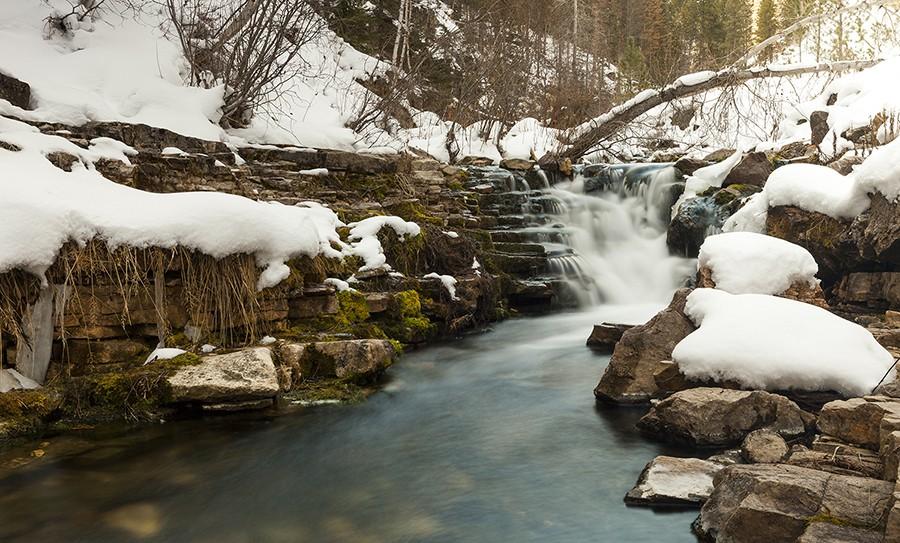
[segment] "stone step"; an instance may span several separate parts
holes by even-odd
[[[512,254],[525,255],[546,256],[547,251],[543,245],[536,243],[512,242],[498,242],[494,241],[494,247],[497,252]]]

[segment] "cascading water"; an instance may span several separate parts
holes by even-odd
[[[634,165],[590,166],[577,172],[573,180],[531,192],[524,207],[532,212],[531,221],[542,224],[521,229],[533,241],[544,245],[551,274],[564,278],[582,305],[602,303],[636,303],[665,301],[672,291],[691,272],[691,260],[669,255],[665,240],[671,206],[677,197],[682,184],[674,169],[669,165]]]

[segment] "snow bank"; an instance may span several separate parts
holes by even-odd
[[[805,390],[834,390],[851,397],[870,393],[894,362],[890,353],[878,344],[867,330],[816,306],[773,296],[754,294],[733,295],[718,289],[697,289],[688,296],[685,311],[699,328],[680,342],[673,352],[673,359],[688,378],[734,381],[748,388],[774,390],[794,389]]]
[[[900,200],[900,138],[876,150],[860,165],[856,167],[852,174],[855,178],[860,192],[872,193],[879,192],[890,201]]]
[[[818,266],[811,254],[803,247],[778,238],[749,232],[736,232],[710,236],[704,242],[699,251],[699,265],[710,269],[717,288],[733,294],[781,294],[793,284],[799,282],[805,282],[812,286],[818,284],[815,275],[818,271]]]
[[[852,176],[844,176],[829,167],[808,164],[790,164],[777,169],[771,174],[764,188],[770,207],[783,206],[795,206],[810,211],[822,213],[837,218],[852,219],[868,208],[869,201],[864,192],[859,191]]]
[[[146,192],[112,182],[95,170],[92,163],[100,158],[126,158],[121,147],[105,141],[86,150],[61,137],[42,134],[27,124],[0,117],[0,140],[22,149],[18,152],[0,148],[0,241],[0,274],[18,268],[42,277],[66,242],[73,241],[82,244],[94,239],[102,240],[111,247],[127,246],[141,248],[188,248],[216,258],[237,254],[252,254],[262,270],[257,287],[261,290],[276,285],[290,275],[286,261],[296,257],[322,255],[338,258],[350,255],[362,256],[368,269],[387,265],[377,234],[387,224],[401,236],[419,234],[419,225],[391,216],[373,217],[351,225],[349,244],[343,242],[335,229],[343,225],[334,212],[318,203],[306,202],[291,206],[273,202],[261,202],[234,195],[208,192],[159,194]],[[79,158],[70,173],[51,165],[44,155],[56,151],[66,152]]]
[[[712,187],[720,187],[730,172],[740,161],[743,157],[743,151],[739,149],[726,159],[718,163],[698,169],[690,176],[686,179],[684,192],[676,203],[673,209],[673,214],[685,200],[692,198]]]
[[[132,20],[98,21],[92,24],[87,20],[67,38],[44,39],[44,20],[52,11],[46,3],[34,1],[0,2],[0,50],[8,52],[0,57],[0,70],[31,84],[35,110],[24,112],[0,99],[0,111],[36,121],[50,121],[78,125],[91,121],[116,121],[145,124],[165,128],[184,135],[217,141],[223,139],[225,133],[217,124],[223,99],[223,88],[205,89],[185,86],[182,74],[186,65],[179,46],[163,38],[156,26],[142,24]],[[72,8],[69,2],[50,0],[49,5],[67,14]]]

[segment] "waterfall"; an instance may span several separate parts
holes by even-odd
[[[646,303],[664,302],[693,270],[693,261],[670,255],[665,240],[671,207],[684,185],[672,166],[657,164],[590,166],[579,171],[572,181],[557,184],[541,191],[539,196],[530,198],[530,202],[540,201],[542,211],[553,218],[548,224],[529,228],[546,247],[552,273],[564,277],[582,305]]]

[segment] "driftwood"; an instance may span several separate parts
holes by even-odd
[[[584,155],[638,117],[657,106],[682,98],[695,95],[717,88],[733,85],[755,79],[795,76],[805,74],[827,72],[835,73],[863,69],[879,63],[881,59],[846,61],[797,66],[769,67],[738,69],[731,68],[717,72],[710,77],[691,84],[685,84],[684,78],[653,92],[645,92],[574,130],[575,134],[557,154],[546,156],[540,160],[543,164],[562,159],[574,159]]]

